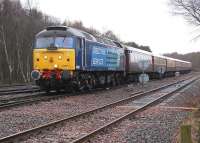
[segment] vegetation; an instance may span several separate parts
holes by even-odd
[[[8,0],[5,0],[0,3],[0,81],[10,81],[8,82],[14,81],[29,82],[30,78],[32,58],[32,51],[34,35],[39,31],[48,25],[52,25],[57,24],[57,20],[38,11],[38,10],[30,8],[28,9],[23,9],[19,1],[12,2]]]
[[[172,6],[173,12],[176,15],[180,15],[184,17],[189,23],[199,26],[200,24],[200,1],[198,0],[170,0],[170,5]]]
[[[139,45],[134,42],[126,42],[128,43],[124,43],[129,46],[130,46],[143,50],[150,52],[152,52],[149,46],[147,46]]]
[[[184,17],[188,23],[189,23],[196,26],[200,26],[200,1],[198,0],[168,0],[171,2],[169,3],[172,9],[172,11],[174,15],[179,15]],[[164,55],[169,56],[174,58],[178,58],[184,60],[188,60],[192,62],[193,66],[193,70],[200,70],[200,63],[199,65],[200,57],[200,52],[193,52],[195,53],[191,53],[185,54],[186,55],[176,53],[166,54]],[[200,36],[200,34],[198,34],[198,35],[194,37],[194,40],[198,40],[198,39]]]
[[[119,37],[110,30],[109,30],[104,33],[99,32],[99,31],[92,27],[89,28],[85,27],[81,21],[65,21],[63,24],[54,17],[45,14],[35,8],[33,8],[28,0],[28,6],[24,8],[22,7],[20,2],[18,1],[1,0],[0,3],[0,82],[8,83],[15,82],[28,82],[31,80],[30,75],[32,68],[32,50],[34,39],[34,35],[46,27],[52,25],[64,25],[74,27],[88,32],[89,33],[105,37],[112,39],[116,41],[122,41]],[[171,0],[174,7],[179,7],[176,11],[176,13],[185,15],[184,16],[194,24],[198,25],[200,24],[199,17],[200,19],[199,8],[199,2],[192,0]],[[200,61],[200,52],[195,53],[190,53],[185,55],[177,54],[179,53],[165,54],[166,55],[172,57],[191,61],[195,70],[199,70],[200,66],[198,62]],[[125,44],[137,48],[151,52],[150,46],[145,46],[139,45],[134,42],[122,42]],[[194,8],[193,12],[185,7],[184,4],[187,6],[191,4],[195,5],[191,8]],[[195,15],[195,17],[191,17]]]
[[[168,0],[171,2],[169,3],[172,8],[172,13],[175,15],[179,15],[184,17],[187,22],[197,27],[200,26],[200,1],[198,0]],[[194,38],[192,39],[194,40],[198,40],[200,38],[199,29],[198,27],[195,31],[197,31],[198,32]]]
[[[195,108],[190,108],[193,109],[193,110],[189,116],[185,121],[183,121],[180,127],[180,129],[176,137],[176,141],[174,142],[179,143],[200,143],[200,111],[198,105],[193,105]],[[196,107],[197,106],[197,109]]]

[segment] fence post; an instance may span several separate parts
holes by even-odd
[[[191,132],[191,125],[182,125],[181,128],[181,143],[192,143]]]
[[[200,121],[198,121],[198,143],[200,143]]]

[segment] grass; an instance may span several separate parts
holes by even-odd
[[[199,110],[196,110],[192,111],[188,118],[183,122],[181,126],[187,126],[187,125],[191,126],[191,133],[192,143],[200,143],[200,105],[198,109]],[[183,143],[185,142],[181,142],[181,131],[180,129],[178,133],[178,134],[176,138],[177,138],[175,142],[178,143]],[[181,129],[181,127],[179,128]]]

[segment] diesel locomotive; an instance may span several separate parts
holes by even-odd
[[[35,37],[35,42],[33,50],[33,70],[31,74],[32,77],[41,88],[47,91],[52,90],[58,90],[65,89],[66,91],[85,90],[89,90],[101,86],[113,86],[129,81],[129,82],[137,80],[138,76],[142,71],[138,63],[144,61],[148,66],[145,72],[149,74],[151,77],[173,75],[177,71],[183,73],[190,72],[192,64],[189,62],[162,56],[158,56],[148,52],[134,48],[112,40],[96,36],[74,28],[61,26],[51,26],[38,33]]]

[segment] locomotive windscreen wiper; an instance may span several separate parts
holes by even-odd
[[[52,43],[46,48],[49,50],[55,50],[59,47],[56,46],[56,36],[52,37],[53,39]]]
[[[49,50],[55,50],[59,47],[56,47],[55,43],[51,43],[49,46],[49,47],[46,48]]]

